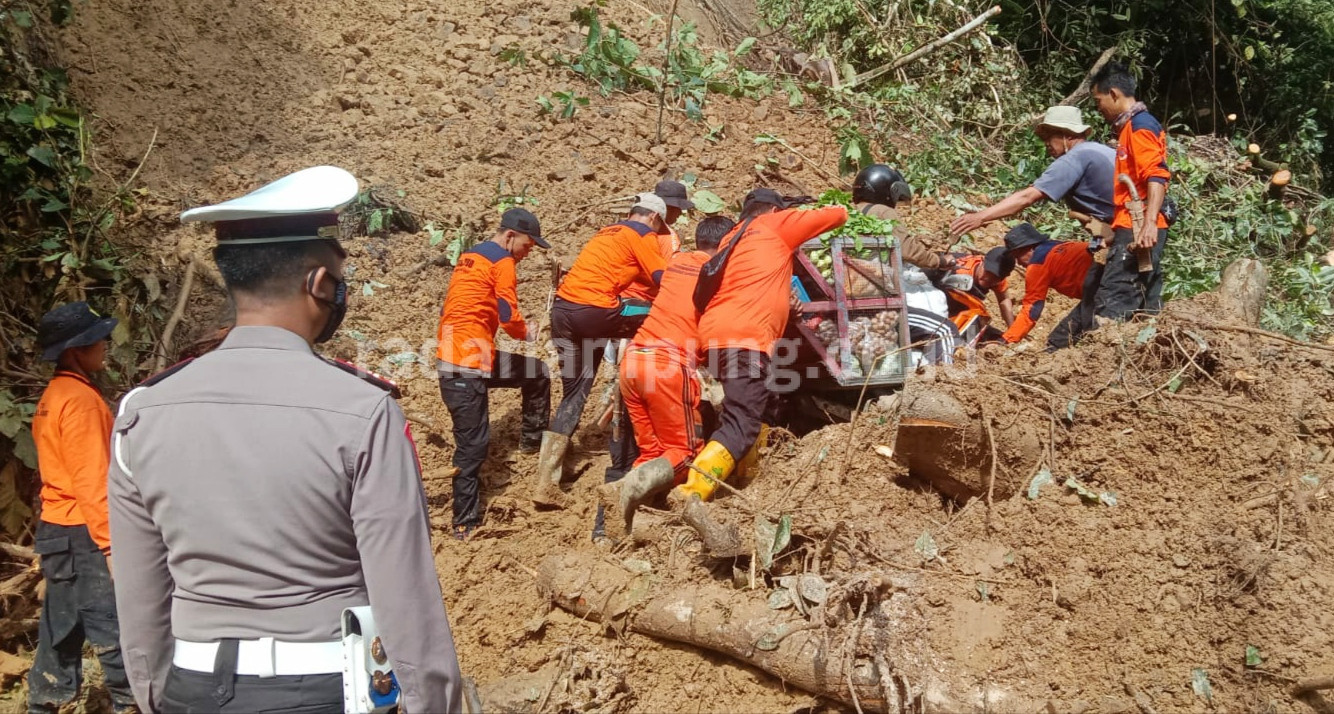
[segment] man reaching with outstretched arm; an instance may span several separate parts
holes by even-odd
[[[773,350],[789,319],[793,254],[803,242],[844,225],[849,215],[841,205],[800,211],[792,208],[794,202],[768,188],[751,190],[744,202],[739,226],[724,239],[719,252],[730,251],[725,270],[699,320],[699,332],[709,368],[722,383],[724,394],[720,426],[693,461],[686,482],[672,492],[678,498],[697,497],[706,500],[712,496],[718,481],[725,481],[762,434],[762,419],[771,398],[768,382],[771,375]]]
[[[1047,152],[1054,160],[1033,185],[1011,194],[1001,201],[983,210],[967,213],[955,219],[950,226],[951,237],[956,238],[997,220],[1010,217],[1044,200],[1064,201],[1069,209],[1086,215],[1102,224],[1110,224],[1113,218],[1113,191],[1115,151],[1104,144],[1087,140],[1091,127],[1083,123],[1080,109],[1070,106],[1052,106],[1034,130],[1044,144]]]

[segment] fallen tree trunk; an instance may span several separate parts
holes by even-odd
[[[883,680],[892,681],[892,672],[882,672],[872,656],[857,656],[879,648],[859,648],[861,629],[856,623],[837,628],[824,628],[788,611],[776,611],[754,596],[712,585],[660,590],[657,578],[650,574],[634,574],[600,559],[576,553],[546,557],[539,568],[538,585],[556,605],[578,616],[597,622],[618,632],[626,630],[719,652],[754,666],[808,692],[859,707],[864,712],[900,712],[909,704],[893,694],[887,695]],[[894,690],[912,698],[905,688]]]

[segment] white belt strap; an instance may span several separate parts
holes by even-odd
[[[241,640],[238,647],[237,674],[264,677],[342,673],[343,669],[343,654],[341,642],[298,643],[280,641],[267,637],[254,640]],[[185,670],[210,673],[214,671],[219,642],[200,643],[176,639],[173,660],[174,666]]]

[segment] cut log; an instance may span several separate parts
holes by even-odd
[[[1002,500],[1013,494],[1025,479],[1035,471],[1042,455],[1042,445],[1037,435],[1045,431],[1045,426],[1018,417],[1008,420],[994,420],[989,433],[981,417],[980,403],[967,407],[955,397],[927,385],[913,386],[911,382],[903,395],[894,453],[896,458],[908,468],[911,475],[926,480],[947,496],[962,501],[987,494],[992,472],[992,437],[995,441],[996,464],[993,497]],[[984,393],[978,399],[988,398]]]
[[[566,554],[547,557],[539,568],[538,586],[562,609],[612,628],[688,644],[724,654],[754,666],[808,692],[853,705],[854,699],[864,712],[902,711],[900,702],[887,702],[874,658],[855,654],[869,649],[843,646],[853,634],[846,629],[817,628],[790,610],[775,611],[759,598],[715,585],[692,586],[688,588],[662,589],[652,574],[634,574],[600,559],[579,554]],[[881,653],[892,658],[894,653]]]
[[[1271,176],[1267,189],[1267,197],[1271,200],[1281,200],[1285,192],[1287,187],[1291,182],[1291,171],[1284,169],[1280,169]]]
[[[1267,270],[1260,261],[1253,259],[1239,259],[1228,265],[1223,271],[1221,281],[1217,289],[1220,305],[1229,316],[1251,327],[1255,327],[1259,325],[1264,305],[1268,280]]]

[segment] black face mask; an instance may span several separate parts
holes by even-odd
[[[315,295],[316,282],[316,272],[312,272],[308,280],[308,290],[312,296],[330,307],[330,315],[320,333],[313,341],[318,344],[326,342],[330,340],[341,324],[347,312],[347,285],[342,279],[335,279],[334,296],[333,300],[326,300]]]

